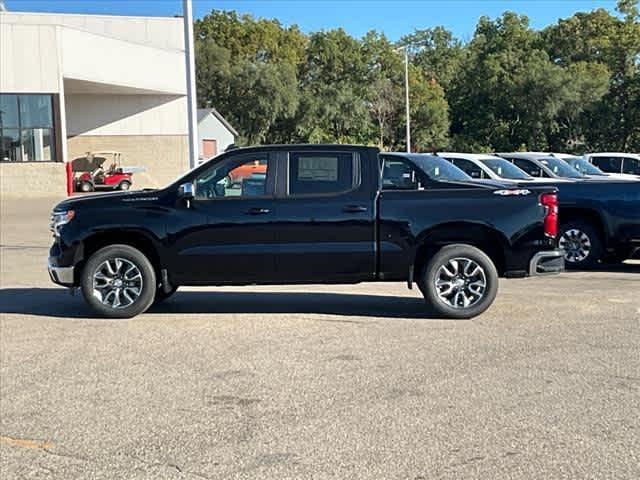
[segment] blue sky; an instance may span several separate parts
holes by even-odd
[[[602,7],[614,13],[616,0],[447,0],[412,1],[400,0],[324,0],[194,0],[194,15],[199,18],[214,9],[235,10],[242,13],[250,13],[258,17],[276,18],[286,25],[297,24],[305,32],[342,27],[354,36],[360,36],[372,29],[385,32],[392,41],[416,29],[442,25],[453,31],[455,35],[467,41],[473,34],[478,18],[484,14],[495,18],[508,9],[528,16],[533,27],[541,28],[578,11],[587,11]],[[182,13],[182,0],[4,0],[9,11],[30,11],[133,15],[170,16]]]

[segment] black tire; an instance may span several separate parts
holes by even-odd
[[[434,314],[441,317],[459,319],[471,318],[481,314],[489,308],[495,299],[498,288],[498,274],[494,263],[484,252],[477,248],[466,244],[453,244],[442,248],[427,262],[418,280],[418,285]],[[436,286],[436,281],[441,282],[442,268],[449,272],[456,271],[449,285]],[[447,298],[447,289],[451,286],[451,297]],[[467,301],[465,297],[469,300],[469,306],[464,305]],[[476,293],[470,292],[471,287]],[[476,265],[481,270],[475,270]],[[484,287],[479,287],[483,281]],[[475,275],[467,275],[475,272]],[[459,291],[463,293],[458,296]]]
[[[604,256],[604,251],[602,239],[596,228],[591,224],[582,220],[576,220],[567,222],[561,225],[558,236],[559,242],[559,247],[565,249],[565,267],[572,269],[582,269],[594,267]]]
[[[94,186],[89,182],[83,182],[80,184],[80,188],[79,188],[81,192],[90,192],[94,190]]]
[[[93,254],[86,263],[81,273],[80,284],[83,295],[86,301],[96,313],[103,317],[110,318],[131,318],[147,310],[153,302],[157,288],[156,276],[153,266],[144,254],[131,246],[118,244],[102,248]],[[115,262],[119,259],[123,269],[129,265],[135,266],[140,276],[140,286],[138,295],[130,305],[115,307],[107,305],[100,298],[94,294],[94,276],[107,261]],[[123,295],[118,291],[118,298],[123,299]],[[103,298],[107,299],[109,295],[105,294]]]
[[[132,184],[128,181],[122,181],[119,185],[119,190],[121,190],[125,191],[129,190]]]
[[[161,287],[157,289],[154,300],[153,304],[158,304],[164,301],[173,295],[178,289],[177,285],[176,287],[172,287],[172,288],[169,292],[165,292],[163,288]]]

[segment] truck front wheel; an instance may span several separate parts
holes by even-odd
[[[153,266],[144,254],[132,246],[119,244],[105,247],[94,253],[87,261],[82,272],[80,282],[82,292],[85,299],[95,312],[104,317],[111,318],[130,318],[147,310],[154,300],[157,282]]]
[[[434,311],[436,315],[448,318],[464,319],[474,317],[484,312],[493,302],[497,293],[498,285],[498,275],[495,266],[490,258],[478,248],[463,244],[454,244],[442,248],[427,263],[418,280],[418,285],[424,296],[427,303]]]

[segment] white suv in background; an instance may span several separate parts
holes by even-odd
[[[640,180],[640,176],[620,173],[612,173],[606,172],[599,168],[594,163],[590,163],[585,157],[561,153],[553,153],[550,155],[563,160],[579,172],[592,179],[597,180],[628,181],[636,181]]]
[[[603,171],[607,173],[631,176],[636,178],[640,177],[640,154],[624,153],[592,153],[590,154],[585,154],[584,158]]]

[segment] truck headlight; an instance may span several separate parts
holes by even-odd
[[[75,210],[66,210],[64,211],[54,211],[52,214],[52,219],[50,228],[55,236],[59,236],[59,229],[64,225],[70,222],[74,218],[75,214]]]

